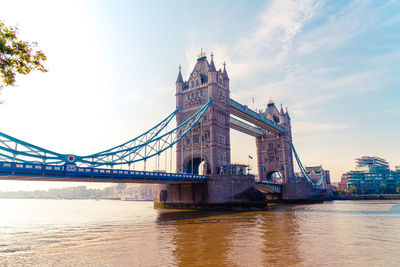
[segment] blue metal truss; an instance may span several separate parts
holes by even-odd
[[[312,180],[309,176],[302,163],[292,143],[292,148],[297,162],[301,172],[304,176],[305,178],[306,176],[307,181],[313,184],[314,188],[319,188],[319,187],[322,183],[325,178],[324,174],[322,174],[322,177],[316,182]]]
[[[111,166],[118,165],[130,164],[148,159],[158,155],[164,151],[170,148],[174,145],[195,127],[211,104],[211,99],[209,99],[207,103],[194,114],[184,122],[175,128],[162,135],[153,138],[142,144],[113,151],[104,152],[98,153],[80,158],[80,162],[87,164],[94,167],[107,165]]]
[[[85,156],[79,156],[71,154],[62,154],[36,146],[0,132],[0,161],[8,161],[24,163],[59,165],[67,163],[77,164],[81,166],[89,166],[93,167],[106,166],[112,167],[116,165],[130,164],[135,162],[144,161],[157,155],[170,148],[174,145],[195,127],[211,104],[211,98],[200,109],[183,123],[167,132],[167,127],[175,116],[178,110],[176,110],[155,126],[141,135],[120,145],[114,147],[97,153]]]

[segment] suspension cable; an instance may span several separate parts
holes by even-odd
[[[200,122],[200,141],[199,139],[200,143],[200,155],[201,153],[200,165],[203,161],[203,139],[202,126],[202,122]],[[204,162],[203,164],[203,175],[204,173]],[[203,120],[204,122],[204,119]]]
[[[191,143],[191,155],[192,153],[191,157],[192,155],[191,166],[191,171],[192,175],[194,173],[193,166],[193,150],[194,152],[193,145],[194,145],[193,134],[194,129],[192,129],[191,132],[191,140],[192,138]]]

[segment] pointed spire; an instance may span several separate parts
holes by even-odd
[[[202,60],[206,58],[206,56],[205,51],[204,53],[201,47],[201,51],[199,55],[198,56],[198,61]]]
[[[216,70],[213,59],[213,53],[211,53],[210,57],[211,55],[211,60],[209,70],[209,72],[213,71],[217,71]]]
[[[176,82],[177,83],[183,83],[183,80],[181,72],[181,65],[179,65],[179,71],[178,76]]]
[[[226,64],[224,61],[223,65],[224,67],[223,71],[223,75],[224,79],[229,79],[229,78],[227,74],[226,68]]]
[[[281,103],[280,114],[283,115],[284,115],[283,105]]]
[[[286,105],[286,114],[284,115],[286,115],[289,120],[290,118],[288,111],[288,107]]]
[[[269,102],[268,100],[268,105],[270,105],[274,104],[274,100],[272,100],[271,96]]]

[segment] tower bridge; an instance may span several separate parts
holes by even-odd
[[[223,69],[217,70],[211,53],[210,63],[205,53],[201,52],[194,67],[187,80],[183,79],[180,66],[176,83],[176,110],[148,131],[122,144],[100,152],[84,156],[59,153],[36,146],[0,132],[0,179],[10,180],[108,182],[141,183],[159,183],[159,192],[155,200],[156,205],[167,207],[224,207],[228,206],[264,207],[266,202],[265,193],[284,200],[309,199],[318,196],[322,182],[310,179],[295,150],[292,142],[291,119],[287,110],[278,109],[272,99],[268,102],[266,110],[257,112],[230,98],[230,80],[224,63]],[[231,164],[230,128],[254,137],[257,153],[257,161],[258,181],[253,175],[245,174],[241,171],[224,173],[225,166],[236,167]],[[172,166],[172,148],[176,154],[176,172],[146,171],[146,162],[153,157],[160,165],[160,155],[164,154],[166,158],[169,152]],[[293,153],[300,169],[307,181],[303,182],[297,181],[294,172]],[[131,169],[136,162],[144,162],[144,170]],[[177,127],[168,128],[175,117]]]

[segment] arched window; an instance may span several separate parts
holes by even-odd
[[[200,85],[199,84],[199,80],[196,80],[196,86]]]
[[[191,87],[194,87],[194,81],[191,82]]]

